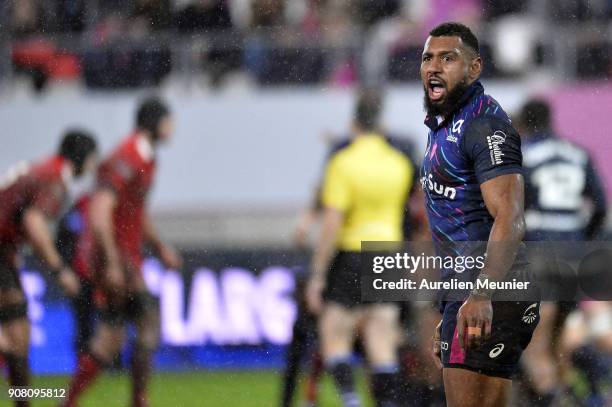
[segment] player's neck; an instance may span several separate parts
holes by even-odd
[[[74,179],[76,175],[75,171],[75,167],[73,163],[69,160],[68,159],[64,159],[63,165],[61,171],[62,178],[65,184],[69,183]]]
[[[156,142],[156,141],[150,132],[138,129],[135,129],[135,134],[137,137],[145,139],[147,143],[148,143],[153,147],[155,146]]]
[[[355,138],[365,138],[380,137],[381,133],[380,131],[376,130],[365,130],[357,129],[355,132]]]

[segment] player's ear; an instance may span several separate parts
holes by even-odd
[[[468,68],[469,70],[468,74],[471,81],[478,79],[481,75],[482,71],[482,58],[478,55],[476,55],[476,56],[472,58]]]

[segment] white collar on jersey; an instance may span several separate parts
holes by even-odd
[[[64,161],[64,162],[61,169],[61,173],[62,181],[63,181],[65,185],[69,185],[72,181],[74,178],[74,172],[72,166],[66,161]]]
[[[136,148],[141,157],[145,161],[152,161],[155,153],[154,148],[150,139],[142,135],[138,135],[136,142]]]

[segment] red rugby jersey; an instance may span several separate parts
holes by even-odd
[[[68,196],[68,184],[73,174],[62,156],[53,156],[38,163],[30,164],[22,162],[9,169],[0,180],[0,240],[3,250],[15,250],[19,244],[23,242],[25,238],[22,226],[22,217],[25,209],[34,207],[42,211],[49,219],[56,220],[59,216]]]
[[[97,188],[108,188],[115,192],[117,199],[117,204],[113,216],[114,233],[120,256],[125,266],[139,272],[142,261],[143,233],[143,222],[147,197],[152,185],[156,167],[154,150],[150,141],[144,137],[134,133],[115,149],[109,157],[100,164],[97,175]]]

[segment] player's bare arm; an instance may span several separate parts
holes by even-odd
[[[322,301],[321,294],[324,288],[326,274],[333,256],[335,254],[337,237],[343,221],[344,216],[342,211],[329,207],[324,208],[321,235],[315,248],[311,268],[311,276],[308,284],[306,293],[308,306],[312,313],[316,313],[320,312],[322,307]]]
[[[512,265],[524,234],[525,228],[523,213],[524,193],[524,185],[522,176],[518,174],[509,174],[500,176],[485,182],[481,186],[481,190],[485,204],[494,221],[491,231],[487,248],[487,259],[480,278],[485,277],[497,281],[502,280]],[[459,310],[457,326],[460,343],[468,347],[476,345],[491,334],[491,325],[493,314],[490,297],[472,294]],[[495,244],[502,241],[504,244]]]
[[[95,238],[101,246],[106,264],[105,278],[111,288],[120,289],[125,285],[125,277],[121,266],[121,262],[114,234],[113,225],[113,212],[117,204],[116,194],[112,190],[105,188],[101,188],[93,195],[90,206],[90,217],[91,227]]]
[[[166,267],[173,270],[178,270],[182,268],[182,259],[179,253],[174,248],[163,241],[160,237],[153,223],[148,210],[144,215],[143,223],[145,240],[152,246],[157,253],[161,261],[164,265]]]
[[[23,228],[30,243],[36,253],[46,264],[55,276],[67,295],[72,296],[77,296],[79,289],[79,283],[77,278],[71,270],[62,262],[61,258],[54,245],[48,225],[48,219],[42,211],[34,207],[30,207],[23,213]]]

